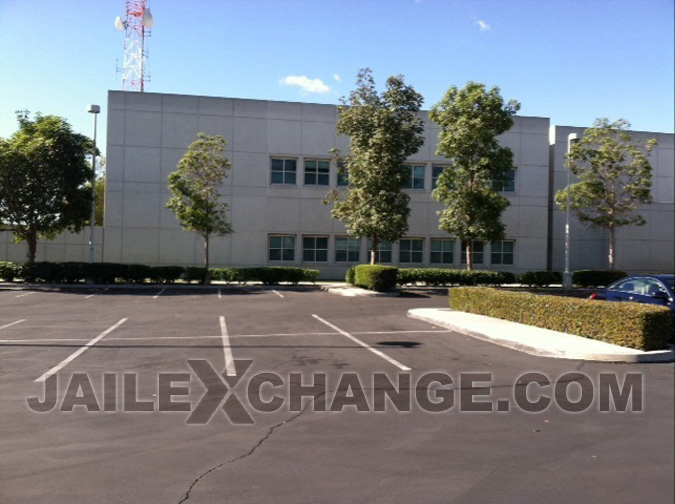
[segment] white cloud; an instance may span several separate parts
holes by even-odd
[[[480,31],[486,31],[491,29],[491,26],[487,24],[484,20],[478,20],[474,23],[479,26]]]
[[[321,94],[330,92],[330,88],[320,79],[310,79],[305,76],[296,76],[290,75],[279,81],[281,85],[299,87],[305,92],[310,93],[317,93]]]
[[[340,75],[336,73],[336,74],[333,75],[333,79],[338,82],[340,82],[342,80]]]

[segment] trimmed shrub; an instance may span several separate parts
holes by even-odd
[[[385,292],[396,288],[398,268],[394,267],[375,265],[359,265],[355,267],[355,285],[371,290],[379,292]]]
[[[149,272],[149,277],[153,283],[173,284],[176,280],[180,279],[183,274],[184,268],[179,266],[158,266],[156,267],[150,267]]]
[[[0,281],[12,282],[17,276],[17,263],[6,261],[0,261]]]
[[[196,281],[199,283],[203,283],[206,273],[206,268],[202,267],[186,267],[183,271],[181,278],[182,279],[189,283]]]
[[[552,284],[558,284],[562,283],[562,275],[560,272],[550,271],[529,271],[518,275],[518,282],[531,287],[547,287]]]
[[[89,275],[93,282],[97,284],[114,284],[117,278],[122,278],[125,273],[124,270],[124,265],[116,263],[95,263],[88,266]]]
[[[346,283],[350,284],[351,285],[355,285],[355,267],[351,266],[353,267],[348,268],[346,272],[345,279]]]
[[[626,272],[620,271],[594,270],[581,270],[572,272],[572,281],[575,286],[590,288],[605,287],[616,281],[628,276]]]
[[[472,271],[449,269],[423,268],[398,269],[397,282],[400,285],[413,285],[440,286],[463,285],[499,285],[515,282],[515,275],[509,272],[476,270]]]
[[[660,306],[631,303],[620,303],[507,291],[480,287],[460,287],[449,290],[450,307],[455,310],[484,315],[534,326],[572,334],[645,351],[668,349],[672,330],[672,322],[669,308]]]

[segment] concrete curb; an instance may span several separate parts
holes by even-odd
[[[347,297],[397,297],[401,295],[398,291],[392,292],[376,292],[346,284],[340,285],[329,284],[327,285],[321,285],[321,290],[332,294]]]
[[[0,290],[17,291],[29,290],[49,292],[60,290],[94,290],[98,289],[115,290],[154,290],[158,289],[177,290],[190,290],[247,289],[254,288],[268,290],[283,290],[303,288],[315,290],[326,286],[319,283],[314,284],[282,285],[264,285],[260,283],[249,283],[244,285],[220,283],[212,283],[206,286],[199,284],[151,284],[147,283],[143,284],[118,283],[114,284],[89,284],[85,283],[63,284],[48,284],[40,283],[36,284],[24,283],[6,283],[0,282]]]
[[[675,361],[675,347],[671,346],[671,350],[664,350],[645,352],[565,333],[558,332],[494,318],[446,309],[412,309],[407,312],[409,317],[421,320],[462,333],[475,338],[519,351],[531,355],[563,359],[611,362],[638,363],[662,363]]]

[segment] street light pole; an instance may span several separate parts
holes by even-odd
[[[578,135],[575,133],[570,133],[568,136],[567,153],[567,182],[566,205],[565,245],[565,269],[563,275],[563,288],[568,289],[572,288],[572,275],[570,269],[570,195],[571,171],[569,156],[572,144],[578,140]]]
[[[92,161],[92,196],[90,220],[89,254],[89,263],[94,264],[94,242],[95,226],[96,192],[96,157],[97,117],[100,112],[100,106],[96,105],[89,105],[88,112],[93,114],[93,123],[94,127]]]

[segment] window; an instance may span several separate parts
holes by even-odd
[[[378,249],[376,254],[378,263],[392,263],[392,243],[385,240],[381,240],[378,244]],[[370,252],[372,249],[372,242],[369,238],[368,243],[368,251]]]
[[[403,188],[407,189],[424,189],[425,169],[426,169],[425,165],[408,165],[409,171],[408,178],[405,180]]]
[[[454,264],[454,245],[455,243],[453,239],[449,239],[431,238],[431,245],[430,262],[434,264]]]
[[[360,239],[349,237],[336,237],[335,246],[335,262],[359,262],[360,248]]]
[[[306,160],[305,162],[304,185],[327,186],[329,185],[330,169],[330,162],[326,160]]]
[[[491,247],[491,264],[496,265],[514,265],[514,241],[499,241],[497,242],[492,242]]]
[[[399,245],[399,263],[423,263],[424,245],[424,239],[408,238],[406,239],[401,239]]]
[[[343,162],[338,162],[337,179],[337,186],[342,187],[349,185],[349,181],[347,172]]]
[[[328,237],[324,236],[305,236],[303,239],[303,261],[308,262],[328,262]]]
[[[271,163],[271,184],[290,185],[296,185],[297,160],[293,159],[288,159],[272,158]]]
[[[496,191],[503,192],[515,192],[515,169],[509,169],[504,175],[503,180],[492,180],[492,189]]]
[[[442,165],[432,165],[432,190],[437,188],[438,184],[438,179],[443,171],[446,167]]]
[[[269,261],[294,261],[295,257],[295,235],[269,235]]]
[[[483,264],[484,260],[484,243],[481,241],[475,241],[475,239],[472,243],[472,252],[473,264]],[[462,241],[461,260],[461,264],[466,264],[466,247],[468,242],[465,240]]]

